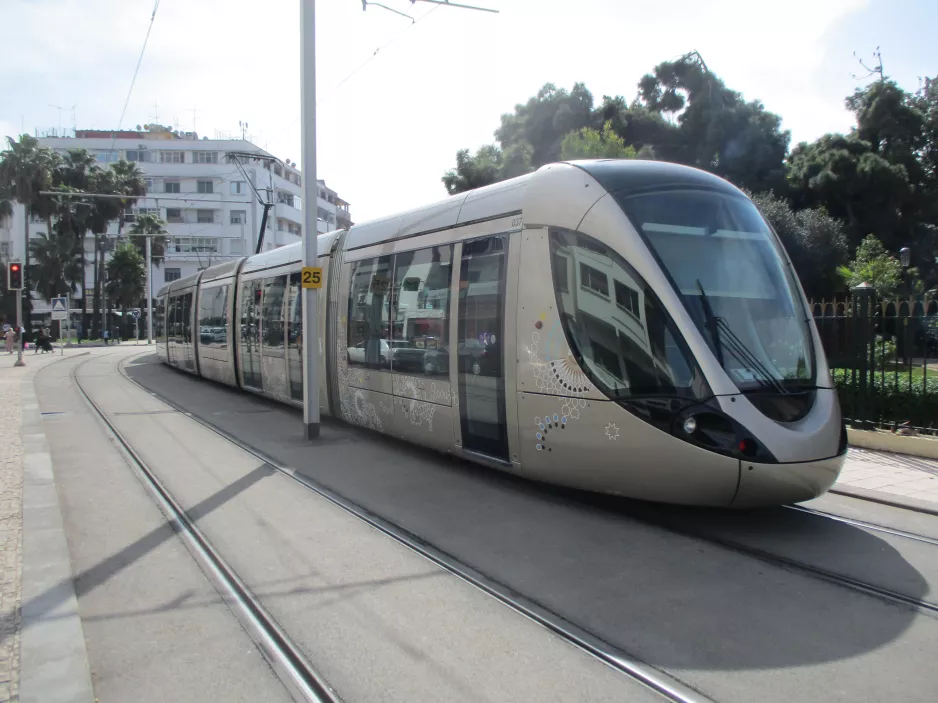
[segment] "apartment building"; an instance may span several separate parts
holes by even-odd
[[[77,130],[72,138],[42,138],[39,143],[62,154],[76,148],[88,149],[102,168],[121,159],[136,163],[145,176],[147,195],[127,212],[123,222],[113,222],[108,232],[107,249],[113,251],[119,233],[127,233],[137,215],[153,212],[166,221],[169,239],[164,262],[152,269],[154,293],[163,283],[192,274],[216,263],[256,252],[264,207],[255,194],[255,187],[263,198],[272,200],[261,249],[268,250],[300,241],[304,227],[303,176],[293,162],[274,160],[272,155],[246,140],[211,140],[190,132],[174,132],[154,124],[137,131]],[[318,183],[317,228],[320,233],[352,225],[348,204],[321,179]],[[18,205],[11,222],[0,223],[0,254],[5,258],[23,258],[22,212]],[[90,298],[93,287],[93,238],[86,240],[88,264],[85,276],[86,295]],[[46,230],[46,223],[38,219],[30,224],[31,237]],[[40,314],[50,306],[34,294],[34,310]]]

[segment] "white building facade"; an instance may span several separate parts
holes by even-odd
[[[119,234],[126,236],[137,214],[152,213],[164,220],[169,233],[164,262],[152,267],[151,275],[154,295],[163,284],[233,258],[251,255],[256,252],[264,208],[259,199],[272,201],[261,247],[264,251],[300,241],[303,233],[303,184],[301,172],[293,164],[283,162],[248,141],[199,139],[194,133],[176,133],[153,127],[143,132],[106,132],[77,130],[75,138],[42,138],[40,144],[64,155],[70,149],[86,149],[103,169],[121,159],[136,163],[146,178],[147,197],[136,200],[136,206],[128,210],[123,222],[113,222],[108,230],[107,251],[113,251]],[[317,227],[319,233],[350,226],[349,205],[321,180],[318,184]],[[16,204],[13,218],[0,223],[0,256],[5,260],[24,260],[22,207]],[[94,238],[90,235],[85,242],[86,258],[85,286],[89,313],[92,307],[94,272]],[[49,303],[33,294],[34,316],[49,312]],[[45,222],[34,218],[30,223],[30,239],[47,229]],[[243,173],[232,154],[237,154]]]

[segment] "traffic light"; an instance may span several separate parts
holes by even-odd
[[[23,290],[23,271],[22,264],[18,262],[12,262],[8,264],[8,269],[7,286],[8,290]]]

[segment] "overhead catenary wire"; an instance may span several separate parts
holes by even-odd
[[[433,5],[435,6],[416,19],[402,31],[392,37],[389,41],[375,49],[373,53],[340,81],[323,97],[316,101],[318,107],[326,102],[348,81],[364,68],[377,57],[379,53],[387,48],[396,42],[418,23],[444,5]],[[274,140],[289,130],[301,119],[298,115],[291,123],[269,137],[265,143],[265,149]]]
[[[110,149],[113,150],[116,141],[117,135],[121,128],[132,93],[137,76],[143,59],[150,34],[152,30],[158,8],[160,4],[161,0],[155,0],[154,6],[143,44],[127,95],[116,130],[115,130]]]

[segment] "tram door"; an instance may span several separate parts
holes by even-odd
[[[458,301],[457,376],[463,448],[506,461],[509,455],[506,416],[503,349],[506,273],[507,235],[498,235],[463,242]]]

